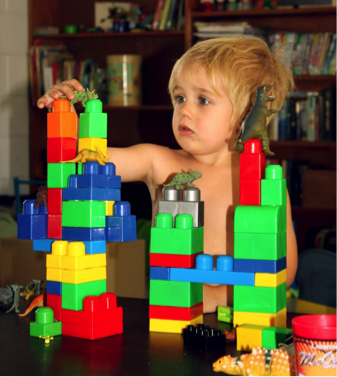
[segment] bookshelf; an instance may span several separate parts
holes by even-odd
[[[199,0],[185,0],[185,31],[164,31],[90,34],[92,33],[33,36],[34,27],[43,25],[56,26],[62,31],[67,24],[82,23],[86,28],[94,25],[94,0],[86,0],[85,4],[79,0],[29,0],[29,40],[31,45],[35,39],[62,40],[67,44],[68,50],[79,60],[93,58],[101,68],[105,68],[107,54],[141,54],[143,58],[143,105],[128,107],[118,106],[104,106],[104,111],[108,112],[108,144],[117,147],[125,147],[139,143],[154,143],[173,148],[178,147],[171,130],[172,107],[166,90],[171,70],[175,62],[195,41],[193,34],[193,22],[198,21],[247,21],[253,26],[270,29],[276,32],[286,31],[301,32],[336,32],[336,7],[325,7],[252,11],[222,12],[200,12]],[[312,166],[322,166],[326,169],[336,170],[336,142],[319,142],[273,141],[271,147],[278,159],[297,160],[307,159]],[[46,112],[30,106],[30,179],[46,179]],[[312,227],[335,223],[336,210],[310,209],[293,206],[293,219],[298,222],[298,237],[299,249],[304,249],[306,232]],[[295,80],[298,91],[320,91],[326,87],[336,85],[336,76],[296,76]],[[145,14],[153,13],[158,0],[139,0],[135,2],[140,5]],[[79,105],[78,111],[84,111]]]

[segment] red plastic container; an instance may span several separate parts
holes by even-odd
[[[337,372],[337,342],[336,329],[337,315],[306,315],[297,317],[293,319],[292,324],[294,336],[294,343],[297,373],[298,375],[313,376],[336,376]]]

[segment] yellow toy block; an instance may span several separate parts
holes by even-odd
[[[113,216],[113,208],[115,201],[104,201],[106,204],[106,216]]]
[[[85,255],[85,246],[83,242],[69,242],[67,249],[67,255],[62,256],[62,264],[61,268],[64,270],[75,270],[75,271],[100,267],[106,267],[106,254],[101,254]]]
[[[238,327],[236,331],[237,346],[237,350],[240,351],[251,351],[253,347],[258,347],[262,348],[262,330],[267,328],[266,326],[248,325],[243,325],[245,326]]]
[[[46,260],[46,267],[49,268],[57,269],[61,269],[61,263],[62,257],[66,255],[67,253],[68,242],[66,241],[54,241],[52,245],[52,253],[47,255]]]
[[[200,323],[201,325],[203,322],[203,315],[200,316],[190,321],[168,320],[156,319],[150,318],[149,329],[150,332],[156,332],[177,333],[182,333],[184,328],[185,328],[189,325],[195,325]]]
[[[278,327],[286,327],[286,308],[285,308],[275,314],[265,313],[243,312],[234,312],[233,319],[233,326],[241,326],[247,324],[271,327],[269,326]]]
[[[77,271],[69,270],[60,270],[62,271],[61,278],[61,282],[63,283],[78,284],[96,281],[101,280],[107,280],[106,267],[99,267],[97,268],[93,268],[82,270]]]
[[[255,286],[264,287],[276,287],[280,285],[285,282],[286,282],[286,269],[283,270],[275,274],[271,273],[255,273]]]
[[[99,138],[79,138],[78,141],[78,151],[82,151],[84,149],[93,150],[91,151],[96,151],[96,147],[100,148],[99,149],[106,158],[107,154],[107,139]]]
[[[46,271],[46,280],[51,281],[62,282],[62,270],[57,268],[47,268]]]

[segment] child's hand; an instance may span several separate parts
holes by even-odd
[[[77,80],[73,79],[71,80],[65,81],[59,84],[57,84],[50,88],[37,102],[37,106],[41,109],[45,107],[51,110],[53,101],[57,99],[62,95],[66,95],[69,100],[73,100],[74,96],[73,90],[84,91],[83,87]]]

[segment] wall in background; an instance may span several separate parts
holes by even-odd
[[[14,195],[13,182],[13,177],[17,176],[22,179],[29,179],[29,119],[28,108],[29,104],[28,91],[28,80],[29,76],[28,69],[28,0],[0,0],[0,195]],[[24,184],[20,190],[22,194],[28,194],[29,187]]]

